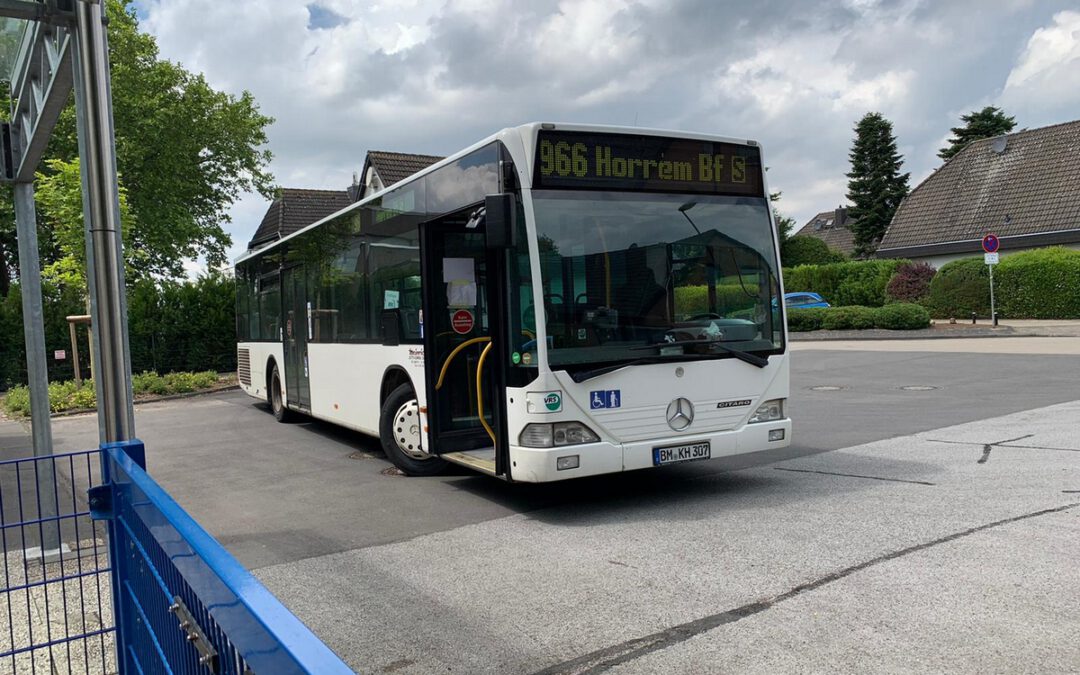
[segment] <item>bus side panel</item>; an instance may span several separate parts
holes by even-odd
[[[312,416],[375,436],[379,434],[380,394],[384,372],[392,366],[401,366],[410,377],[417,392],[420,405],[425,405],[424,387],[423,350],[420,345],[385,346],[380,344],[329,344],[309,343],[308,348],[311,388]]]
[[[278,364],[279,370],[283,370],[283,348],[280,342],[243,342],[238,344],[238,360],[241,365],[238,369],[241,389],[249,395],[262,400],[267,400],[267,378],[269,374],[267,366],[271,358]],[[251,376],[246,376],[243,370],[244,354],[246,349],[246,362]],[[281,371],[282,382],[284,387],[284,373]]]

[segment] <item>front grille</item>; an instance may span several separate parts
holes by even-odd
[[[250,353],[248,349],[238,349],[238,362],[237,369],[239,382],[246,386],[251,386]]]

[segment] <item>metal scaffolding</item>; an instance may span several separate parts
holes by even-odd
[[[100,443],[123,441],[134,438],[129,348],[127,340],[126,307],[107,43],[100,0],[0,0],[3,34],[7,38],[12,102],[9,120],[0,124],[1,181],[13,183],[28,374],[30,392],[33,449],[36,457],[53,454],[49,416],[48,382],[33,181],[56,122],[74,87],[76,101],[86,234],[87,268]],[[59,545],[54,531],[42,545],[43,551]]]

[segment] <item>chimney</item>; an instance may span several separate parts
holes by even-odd
[[[842,227],[845,225],[847,218],[847,207],[838,206],[834,211],[833,227]]]
[[[358,201],[361,193],[359,179],[359,173],[355,170],[352,175],[352,184],[346,189],[351,202]]]

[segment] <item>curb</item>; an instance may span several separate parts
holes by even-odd
[[[948,339],[990,338],[1019,337],[1027,338],[1034,337],[1066,337],[1027,332],[1016,332],[1012,331],[996,333],[981,332],[969,334],[948,334],[934,333],[929,329],[920,329],[915,331],[895,331],[895,334],[881,334],[867,335],[865,331],[831,331],[789,332],[789,339],[793,342],[844,341],[888,341],[922,339],[941,340]]]

